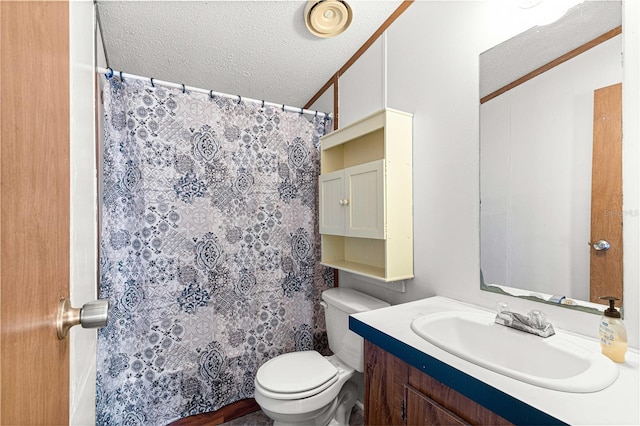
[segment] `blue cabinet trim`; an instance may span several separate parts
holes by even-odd
[[[349,328],[367,340],[460,393],[511,422],[517,425],[565,425],[567,424],[471,376],[452,367],[445,363],[406,344],[355,318],[349,316]]]

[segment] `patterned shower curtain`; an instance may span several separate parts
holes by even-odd
[[[100,260],[100,297],[110,299],[109,324],[99,331],[97,374],[97,424],[158,425],[186,416],[215,410],[241,399],[253,397],[255,373],[260,365],[279,354],[299,350],[328,351],[323,315],[318,303],[321,292],[334,284],[331,271],[319,265],[319,237],[317,231],[317,178],[319,170],[319,137],[323,135],[329,120],[315,119],[269,107],[175,89],[159,88],[139,80],[110,78],[103,93],[105,111]]]

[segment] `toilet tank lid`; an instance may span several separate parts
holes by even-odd
[[[329,304],[349,314],[352,314],[390,306],[388,303],[358,291],[348,288],[332,288],[322,292],[322,299]]]

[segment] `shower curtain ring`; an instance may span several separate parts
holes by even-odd
[[[318,111],[316,109],[315,113],[315,117],[319,116],[318,115]]]
[[[285,110],[285,106],[283,103],[282,108],[283,113]]]
[[[265,102],[263,99],[262,102],[261,108],[264,109]]]
[[[182,87],[182,92],[185,93],[186,93],[185,85],[183,82]]]
[[[109,78],[113,77],[114,73],[113,69],[109,67],[107,68],[109,71],[109,72],[105,74],[105,76],[107,79],[111,79]]]
[[[150,80],[152,87],[156,88],[155,87],[154,80],[155,79],[151,77]]]
[[[213,94],[213,90],[210,90],[209,95],[211,100],[213,100],[214,96]]]
[[[242,100],[242,97],[240,95],[236,95],[238,96],[238,102],[236,103],[240,104]]]
[[[304,111],[304,109],[302,108],[300,108],[300,115],[303,115]]]
[[[124,82],[123,74],[122,71],[119,71],[120,78],[121,82]]]

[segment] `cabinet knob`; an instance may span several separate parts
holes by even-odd
[[[349,204],[349,200],[348,199],[344,199],[343,202],[342,206],[343,205],[345,206]]]

